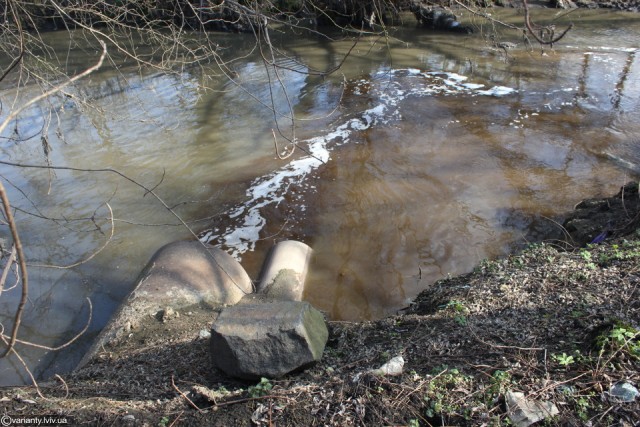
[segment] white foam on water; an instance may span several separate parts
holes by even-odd
[[[227,213],[227,217],[232,220],[228,228],[215,228],[202,233],[199,239],[204,242],[221,245],[230,251],[232,255],[239,259],[242,254],[255,248],[255,244],[260,238],[260,233],[267,223],[267,219],[261,214],[261,209],[270,205],[276,207],[283,201],[291,186],[295,185],[312,192],[316,187],[307,182],[309,176],[323,164],[330,161],[330,153],[333,148],[350,142],[353,133],[369,129],[374,126],[387,123],[400,118],[399,103],[409,97],[464,94],[474,96],[503,96],[516,92],[512,88],[497,86],[484,90],[478,90],[486,86],[478,83],[466,83],[467,77],[456,73],[426,72],[412,68],[380,71],[369,80],[361,79],[352,83],[355,87],[352,93],[357,96],[365,92],[359,89],[365,85],[370,86],[366,96],[377,99],[378,104],[349,118],[331,132],[297,143],[307,147],[308,155],[291,160],[288,164],[269,174],[258,178],[253,181],[246,193],[248,200],[241,205],[235,207]],[[410,85],[400,82],[404,78],[412,79]]]
[[[483,95],[492,96],[496,96],[498,97],[507,95],[515,92],[515,89],[507,87],[501,86],[496,86],[487,90],[477,91],[478,94]]]

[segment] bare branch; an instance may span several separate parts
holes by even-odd
[[[109,236],[102,246],[87,257],[82,260],[64,266],[44,264],[37,264],[29,263],[28,266],[33,267],[41,268],[62,269],[68,269],[76,267],[85,263],[91,260],[101,252],[108,246],[112,239],[114,235],[115,231],[113,212],[111,207],[108,203],[104,203],[108,209],[110,214],[109,217],[111,224],[111,232]]]
[[[573,24],[571,24],[558,36],[554,38],[555,29],[554,26],[539,27],[538,32],[539,34],[536,33],[531,22],[530,17],[530,13],[528,4],[527,0],[523,0],[524,7],[525,13],[525,23],[526,27],[529,32],[540,44],[552,46],[560,40],[573,28]],[[548,36],[548,41],[543,37],[546,35]]]
[[[6,260],[6,264],[5,265],[1,276],[0,277],[0,297],[4,291],[6,280],[8,276],[9,271],[16,259],[17,250],[14,244],[10,253]]]
[[[4,357],[12,350],[16,340],[28,294],[28,275],[25,258],[22,245],[12,211],[4,186],[0,180],[0,198],[2,202],[5,216],[9,225],[16,250],[16,254],[22,275],[22,289],[21,298],[14,317],[14,322],[11,335],[5,350],[0,356],[0,359]]]
[[[110,168],[91,169],[89,168],[79,168],[45,165],[21,164],[0,160],[0,164],[16,167],[27,168],[61,170],[65,170],[87,172],[96,172],[113,173],[132,183],[145,191],[145,194],[151,194],[165,209],[171,213],[190,234],[194,238],[199,241],[198,236],[182,217],[175,212],[158,194],[151,189],[117,170]],[[235,286],[242,290],[243,288],[236,282],[231,274],[211,255],[210,257],[213,261],[229,278]]]
[[[100,41],[103,51],[98,63],[79,74],[71,78],[67,81],[33,98],[17,109],[11,112],[2,124],[0,124],[0,135],[3,132],[10,122],[14,120],[20,113],[30,106],[60,91],[65,87],[78,80],[90,74],[100,68],[107,53],[107,49],[106,44],[102,41]]]
[[[4,72],[0,76],[0,81],[4,80],[4,79],[22,60],[24,56],[25,50],[24,35],[18,13],[16,12],[14,2],[10,0],[7,0],[7,4],[12,10],[12,14],[19,36],[19,53],[14,59]]]
[[[86,322],[84,327],[75,336],[68,340],[63,344],[55,347],[51,347],[38,344],[23,340],[18,339],[14,342],[21,344],[32,347],[46,350],[51,351],[58,351],[65,348],[69,346],[80,338],[88,329],[90,325],[92,320],[93,308],[91,300],[87,296],[86,300],[88,304],[89,314]],[[9,337],[4,334],[4,328],[2,324],[0,324],[0,336],[4,340]]]

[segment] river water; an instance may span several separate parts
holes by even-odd
[[[558,28],[571,20],[576,27],[552,49],[526,48],[516,34],[501,32],[501,40],[521,43],[510,51],[495,48],[480,35],[466,36],[420,31],[411,24],[391,29],[389,38],[363,37],[338,72],[324,78],[303,72],[338,65],[354,40],[328,41],[316,38],[273,37],[288,57],[280,60],[288,68],[269,72],[255,53],[232,63],[234,82],[212,69],[188,70],[173,76],[123,65],[105,66],[63,97],[27,110],[0,142],[1,158],[14,163],[45,164],[40,137],[28,139],[44,128],[51,148],[50,164],[81,169],[116,169],[137,183],[111,172],[28,169],[2,166],[1,177],[10,194],[30,264],[31,289],[20,337],[48,346],[58,346],[82,329],[89,315],[87,297],[93,302],[93,315],[87,334],[59,352],[17,347],[37,375],[45,376],[71,369],[129,291],[147,260],[165,242],[194,237],[162,203],[170,206],[201,240],[220,245],[235,255],[254,279],[272,243],[285,239],[301,239],[316,250],[305,297],[335,320],[379,319],[403,307],[424,288],[440,278],[469,271],[479,260],[502,256],[514,248],[547,235],[558,218],[584,197],[613,194],[626,181],[640,177],[640,17],[623,13],[576,11],[558,19]],[[95,63],[100,53],[70,40],[67,33],[51,33],[59,61],[70,70],[81,70]],[[297,138],[299,148],[286,160],[275,158],[272,105],[286,116],[291,106],[296,116],[295,134],[286,118],[277,120],[283,135]],[[0,385],[29,381],[16,359],[0,359]],[[0,321],[8,327],[19,296],[18,288],[1,294]],[[235,53],[250,52],[251,37],[220,34],[220,44]],[[1,93],[3,118],[16,90],[6,86]],[[518,21],[517,11],[500,11],[500,19]],[[38,91],[32,84],[21,91],[22,101]],[[536,18],[552,20],[557,12],[539,10]],[[279,136],[279,152],[287,149],[287,141]],[[152,188],[162,202],[147,192]]]

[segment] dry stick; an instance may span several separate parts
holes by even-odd
[[[40,345],[24,341],[17,339],[16,342],[26,345],[53,351],[59,350],[71,344],[86,332],[90,324],[92,316],[92,307],[90,299],[88,298],[90,312],[88,320],[83,330],[70,340],[60,346],[53,348]],[[39,396],[46,400],[50,400],[42,394],[38,384],[28,366],[19,354],[14,348],[9,348],[18,359],[29,376]],[[1,323],[0,326],[0,339],[7,345],[7,336],[3,334],[4,329]],[[65,400],[68,397],[69,389],[65,381],[57,374],[55,376],[62,382],[66,390]]]
[[[480,338],[471,327],[468,327],[469,332],[472,334],[475,339],[484,344],[488,346],[493,348],[506,349],[512,349],[524,351],[545,351],[546,354],[546,348],[530,347],[525,347],[513,346],[493,344],[485,341]]]
[[[41,392],[38,384],[34,376],[29,368],[27,364],[17,351],[13,347],[9,347],[9,349],[16,357],[22,365],[26,372],[29,376],[34,387],[35,387],[36,391],[41,398],[48,400]],[[5,338],[4,335],[0,335],[0,339],[7,345],[10,345]]]
[[[529,396],[534,395],[539,395],[546,391],[550,389],[556,388],[561,385],[564,384],[572,382],[588,374],[590,372],[585,372],[581,374],[567,380],[557,382],[553,382],[553,383],[539,390],[530,393]]]
[[[553,44],[557,42],[565,36],[573,27],[573,22],[557,37],[553,39],[553,32],[551,32],[551,40],[546,41],[540,37],[535,33],[530,20],[530,14],[528,5],[527,0],[523,0],[523,2],[525,13],[525,25],[527,29],[530,33],[540,44],[547,45],[553,47]],[[549,27],[545,27],[545,29],[549,29]]]
[[[269,399],[293,400],[295,400],[286,396],[270,395],[265,395],[265,396],[240,399],[219,403],[212,405],[212,408],[225,406],[253,401]]]
[[[54,376],[64,385],[65,389],[65,395],[63,398],[63,399],[67,399],[69,395],[69,388],[66,382],[60,375],[56,374]]]
[[[563,225],[552,219],[544,215],[541,215],[541,217],[551,222],[559,227],[565,236],[569,239],[571,239],[572,243],[570,243],[567,239],[566,243],[571,245],[575,244],[575,242],[570,234]]]
[[[293,109],[286,86],[280,77],[276,63],[275,55],[268,31],[268,20],[264,16],[258,34],[263,34],[265,42],[269,50],[270,60],[267,59],[262,49],[262,44],[259,45],[260,52],[267,75],[270,99],[272,107],[274,124],[279,134],[284,138],[293,146],[292,151],[287,153],[287,148],[282,156],[278,151],[276,142],[276,154],[280,160],[284,160],[290,157],[294,154],[296,146],[295,125],[295,117]],[[287,103],[289,113],[288,115],[291,121],[291,128],[292,134],[291,138],[286,137],[280,128],[277,118],[278,113],[276,109],[269,66],[272,67],[277,81],[283,92]],[[272,130],[275,142],[275,132]]]
[[[142,58],[134,53],[132,53],[120,45],[115,38],[103,32],[81,22],[73,18],[66,12],[62,6],[58,5],[56,1],[50,0],[51,3],[60,14],[60,15],[65,17],[71,22],[77,26],[91,33],[94,37],[101,36],[110,41],[121,53],[139,63],[155,69],[159,69],[163,71],[168,71],[168,69],[161,66],[158,66],[148,61],[143,60]],[[126,29],[126,25],[120,24],[121,28]],[[105,43],[101,40],[97,40],[102,44]],[[91,11],[95,14],[98,12]],[[105,19],[109,19],[106,16]]]
[[[612,405],[608,407],[607,410],[602,413],[599,417],[598,422],[600,422],[606,415],[608,413],[615,408],[614,407],[613,405]],[[589,423],[591,423],[593,419],[595,419],[596,416],[595,416],[588,420]]]
[[[183,398],[187,400],[189,404],[195,408],[199,413],[204,413],[204,411],[197,406],[188,396],[177,387],[174,381],[174,377],[172,374],[171,379],[171,383],[173,387]]]
[[[22,288],[21,299],[15,314],[13,327],[10,339],[5,350],[0,357],[1,358],[5,357],[13,348],[15,344],[22,316],[28,295],[28,276],[24,254],[21,242],[11,208],[4,186],[0,180],[0,196],[5,211],[5,215],[10,228],[16,250],[18,261],[22,275]]]
[[[1,358],[5,357],[13,348],[15,344],[21,320],[28,294],[28,274],[22,245],[11,209],[4,185],[0,181],[0,195],[7,219],[16,248],[17,256],[22,276],[22,295],[14,319],[13,329],[11,335],[7,348],[0,357]],[[61,90],[70,84],[86,76],[101,67],[107,52],[106,44],[102,41],[100,41],[103,51],[97,64],[76,75],[65,82],[33,98],[20,107],[10,113],[0,125],[0,135],[5,130],[9,123],[16,119],[20,113],[30,106]]]
[[[184,412],[185,411],[181,411],[176,418],[169,426],[169,427],[173,427],[178,421],[181,417]]]
[[[8,288],[4,287],[4,292],[10,291],[18,287],[21,281],[19,266],[15,263],[15,258],[12,265],[12,267],[14,270],[15,282]]]
[[[7,277],[12,265],[16,258],[16,249],[15,245],[12,245],[12,249],[10,254],[7,260],[1,276],[0,279],[0,296],[1,296],[4,290]]]
[[[69,223],[74,222],[95,221],[96,219],[105,220],[111,220],[111,218],[96,218],[95,215],[90,217],[77,217],[73,218],[65,217],[51,217],[45,215],[41,212],[36,213],[14,206],[13,207],[14,210],[33,217],[58,223],[62,222]],[[132,225],[151,227],[170,227],[183,226],[179,223],[147,223],[132,221],[124,219],[113,218],[113,222],[120,222]],[[182,205],[204,202],[215,199],[216,195],[208,199],[204,200],[195,200],[182,202],[170,207],[174,210]],[[186,223],[196,223],[205,221],[209,221],[222,214],[218,213],[205,217],[188,221]],[[56,224],[64,227],[66,226],[63,224]],[[0,173],[0,178],[4,177]],[[19,191],[22,191],[18,188],[15,188]],[[36,206],[33,207],[37,210]]]
[[[21,22],[15,9],[12,1],[8,0],[8,3],[12,11],[13,18],[20,36],[20,51],[18,55],[0,77],[1,82],[11,71],[14,68],[21,62],[24,56],[25,51],[24,34],[22,30]]]
[[[187,229],[191,235],[199,241],[198,236],[180,216],[156,193],[144,185],[123,173],[113,168],[79,168],[62,166],[44,165],[40,165],[17,163],[0,160],[0,164],[16,167],[27,168],[63,170],[86,172],[100,172],[113,173],[128,181],[146,191],[146,194],[150,194],[166,209],[179,221],[181,225]],[[207,251],[211,260],[227,275],[234,285],[244,293],[244,289],[236,282],[232,276],[218,261],[218,260]],[[205,248],[207,247],[204,243],[200,242]]]
[[[623,338],[625,342],[614,352],[610,356],[601,366],[600,363],[602,359],[603,351],[601,350],[599,355],[598,362],[596,365],[595,374],[601,374],[600,369],[607,365],[616,357],[618,353],[622,352],[626,347],[628,347],[631,342],[636,339],[640,336],[640,331],[627,339]]]
[[[285,69],[299,73],[303,73],[309,75],[317,75],[326,76],[332,74],[341,68],[344,63],[358,43],[362,33],[358,33],[358,37],[348,51],[342,58],[339,64],[325,71],[319,71],[315,70],[311,72],[302,72],[291,67],[289,67],[276,63],[273,52],[275,48],[271,43],[267,36],[267,44],[271,51],[273,60],[269,61],[264,55],[261,49],[260,50],[261,56],[266,65],[270,65],[275,68]],[[250,92],[242,85],[235,81],[231,73],[227,72],[228,68],[224,62],[220,62],[218,56],[215,56],[216,62],[220,69],[230,81],[254,100],[274,113],[286,119],[292,119],[291,115],[286,114],[276,110],[274,105],[269,105]],[[259,43],[258,33],[256,33],[255,28],[252,27],[253,33]],[[295,119],[301,121],[315,120],[318,118],[310,118],[306,119]],[[337,108],[337,106],[334,110],[325,117],[330,116]],[[253,49],[260,48],[258,44]],[[253,14],[257,14],[254,12],[249,10]]]
[[[33,98],[7,116],[3,123],[0,126],[0,135],[4,131],[7,126],[11,122],[24,110],[34,104],[60,91],[65,87],[78,80],[90,74],[100,68],[107,53],[107,48],[105,43],[100,40],[100,43],[103,49],[101,56],[97,64],[76,75],[65,82]]]
[[[42,349],[50,351],[57,351],[62,349],[70,345],[82,336],[88,329],[90,325],[92,318],[92,311],[93,309],[91,300],[87,297],[86,299],[89,305],[89,315],[86,323],[82,330],[79,332],[72,338],[65,343],[59,346],[55,347],[50,347],[18,339],[16,339],[16,343],[19,343],[28,346]],[[4,338],[8,338],[8,336],[4,335],[4,327],[0,322],[0,337]]]
[[[495,18],[489,14],[485,12],[480,12],[477,10],[470,7],[462,2],[458,0],[453,0],[457,5],[465,9],[474,15],[478,16],[487,20],[493,23],[496,23],[503,26],[508,28],[517,30],[521,30],[521,28],[509,23],[501,21]]]

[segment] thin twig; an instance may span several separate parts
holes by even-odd
[[[9,346],[9,342],[5,339],[4,335],[0,335],[0,339],[7,345],[9,350],[14,354],[19,361],[30,378],[32,384],[35,388],[38,395],[45,400],[49,400],[43,395],[35,378],[24,359],[20,355],[13,346]]]
[[[184,411],[181,411],[176,418],[169,426],[169,427],[173,427],[178,421],[181,417],[183,415]]]
[[[63,170],[86,172],[94,172],[113,173],[128,181],[146,191],[146,194],[151,194],[165,209],[169,211],[192,236],[199,241],[197,234],[192,229],[181,216],[176,213],[156,192],[123,173],[113,168],[79,168],[62,166],[44,165],[40,165],[17,163],[0,160],[0,164],[4,164],[10,166],[24,168]],[[226,274],[234,285],[243,292],[245,292],[243,287],[238,284],[230,273],[220,264],[216,258],[207,251],[211,260]],[[201,242],[202,246],[207,250],[207,246]]]
[[[0,180],[0,196],[4,209],[6,218],[10,228],[16,250],[17,257],[22,277],[22,288],[21,299],[18,305],[14,318],[11,336],[6,349],[0,356],[1,359],[6,356],[14,347],[21,321],[22,316],[28,295],[28,274],[26,266],[26,262],[24,252],[10,204],[4,186]]]
[[[66,382],[60,375],[56,374],[54,376],[62,383],[65,389],[65,395],[63,398],[63,399],[67,399],[69,395],[69,388]]]
[[[78,80],[92,73],[101,67],[107,52],[106,44],[100,40],[103,51],[98,63],[81,73],[76,75],[65,82],[33,98],[18,108],[14,110],[8,115],[0,126],[0,135],[8,125],[11,122],[24,110],[34,104],[60,91],[65,87]]]
[[[101,247],[95,251],[90,255],[84,259],[68,265],[64,266],[53,265],[45,264],[27,264],[31,267],[43,268],[62,269],[70,269],[76,267],[85,263],[91,260],[101,252],[108,246],[112,239],[114,235],[115,231],[113,212],[111,207],[108,203],[104,203],[108,209],[110,214],[109,218],[111,222],[111,231],[110,235]]]
[[[184,399],[188,401],[188,403],[200,413],[204,413],[204,411],[197,406],[189,397],[176,386],[173,375],[171,377],[171,383],[173,387]]]
[[[16,339],[16,343],[22,344],[28,346],[42,349],[50,351],[58,351],[70,345],[82,336],[88,329],[91,323],[92,319],[92,313],[93,309],[91,300],[87,297],[86,299],[89,305],[89,315],[87,320],[83,329],[79,332],[72,338],[61,345],[56,347],[51,347],[38,344],[27,341]],[[2,324],[0,322],[0,337],[7,338],[9,337],[4,334],[4,329]]]
[[[219,407],[231,405],[235,404],[261,400],[270,399],[276,399],[287,400],[291,401],[292,399],[286,396],[270,395],[264,395],[266,396],[254,397],[240,399],[218,403],[211,407]]]
[[[0,81],[4,80],[4,79],[11,71],[14,68],[22,61],[25,52],[25,48],[24,35],[20,19],[14,8],[13,2],[9,1],[8,2],[12,10],[12,14],[20,37],[20,49],[19,54],[15,57],[13,61],[2,74],[0,77]]]
[[[16,249],[15,245],[12,245],[12,249],[9,256],[6,260],[6,263],[1,276],[0,277],[0,294],[1,296],[4,290],[7,277],[10,270],[16,258]]]

